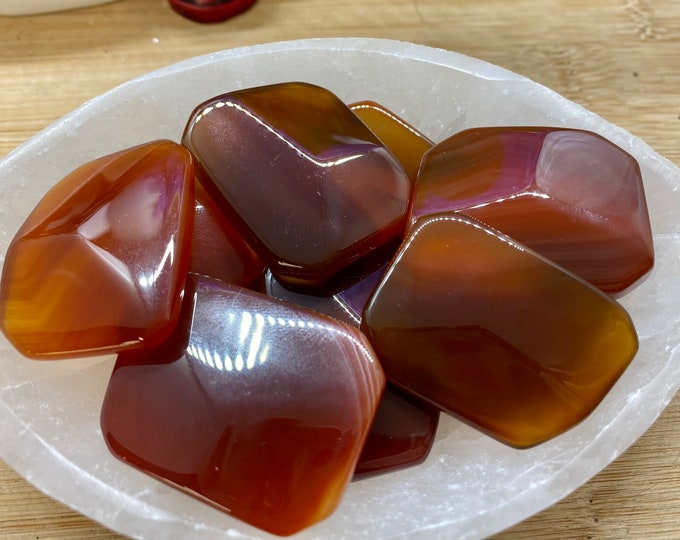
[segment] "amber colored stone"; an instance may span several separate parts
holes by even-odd
[[[101,417],[102,429],[111,452],[127,463],[215,505],[235,517],[279,536],[292,534],[325,518],[334,510],[352,475],[384,387],[384,375],[368,341],[359,331],[327,317],[222,282],[190,275],[180,320],[171,338],[156,348],[120,354],[107,389]]]
[[[365,123],[401,163],[413,183],[415,183],[422,157],[434,144],[434,143],[408,123],[387,108],[373,101],[368,100],[350,104],[349,108]]]
[[[535,250],[607,292],[617,295],[624,293],[652,268],[654,258],[652,237],[640,170],[635,158],[600,136],[586,131],[556,128],[528,127],[471,129],[455,135],[437,145],[424,158],[413,200],[410,223],[427,214],[455,210],[480,220]]]
[[[202,23],[212,23],[221,22],[237,15],[247,10],[255,4],[256,0],[169,0],[170,5],[174,11],[187,18]]]
[[[189,270],[193,273],[209,276],[233,284],[245,287],[250,287],[263,278],[265,267],[263,259],[256,254],[243,238],[238,231],[224,216],[200,183],[196,181],[195,188],[195,195],[196,201],[193,234],[191,242],[191,253]]]
[[[186,127],[182,142],[195,154],[201,180],[227,217],[242,233],[250,245],[262,256],[277,279],[289,289],[328,295],[371,273],[390,256],[403,234],[411,184],[401,165],[356,115],[332,93],[316,86],[302,83],[286,83],[233,92],[212,98],[195,109]]]
[[[464,419],[509,445],[526,447],[540,443],[574,426],[596,407],[627,366],[637,351],[637,335],[628,314],[610,296],[511,239],[465,216],[454,213],[426,216],[415,223],[393,263],[365,309],[362,328],[371,342],[390,382]]]
[[[383,474],[422,463],[428,456],[433,444],[439,420],[439,410],[427,402],[387,385],[367,439],[355,470],[355,479],[361,479],[378,474]]]
[[[95,160],[77,169],[58,183],[46,194],[26,220],[9,246],[0,283],[0,321],[3,332],[22,354],[36,358],[59,358],[111,352],[161,341],[169,335],[177,319],[189,258],[189,247],[194,211],[194,171],[192,157],[185,148],[170,141],[156,141]]]

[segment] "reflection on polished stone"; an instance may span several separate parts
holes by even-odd
[[[190,274],[179,324],[170,339],[157,348],[120,354],[106,395],[102,413],[102,429],[111,451],[125,462],[214,504],[237,518],[275,534],[290,535],[319,521],[332,513],[352,476],[384,387],[384,375],[365,337],[357,330],[325,317],[238,287]]]
[[[415,183],[422,156],[433,146],[433,142],[387,108],[370,100],[349,104],[350,109],[365,123],[401,163],[413,184]]]
[[[36,358],[58,358],[96,354],[153,344],[167,337],[176,322],[189,258],[189,244],[194,212],[194,173],[192,157],[185,148],[169,141],[156,141],[95,160],[79,168],[55,185],[38,204],[16,235],[7,252],[0,284],[0,321],[3,332],[22,354]]]
[[[265,261],[277,279],[289,289],[328,295],[373,272],[391,256],[395,242],[402,238],[410,190],[410,182],[402,166],[353,112],[329,91],[309,84],[285,83],[224,94],[207,101],[195,109],[186,127],[182,142],[196,155],[198,172],[206,188],[219,203],[222,210]]]
[[[365,309],[362,327],[378,355],[389,381],[472,423],[498,439],[516,447],[527,447],[544,441],[576,425],[594,409],[628,365],[637,350],[637,338],[629,315],[609,296],[509,238],[465,216],[453,213],[428,215],[415,223],[393,263]]]
[[[439,419],[439,409],[428,403],[414,396],[406,394],[391,385],[387,385],[366,442],[356,467],[354,479],[359,479],[378,474],[382,474],[422,463],[427,457],[433,444]]]
[[[425,156],[414,195],[410,220],[411,225],[421,216],[442,211],[460,211],[481,221],[535,250],[607,292],[618,295],[626,291],[651,269],[654,257],[651,231],[639,166],[633,157],[618,147],[594,133],[579,130],[533,127],[471,129],[455,135],[437,145]]]
[[[428,403],[388,386],[383,395],[360,458],[355,470],[355,479],[392,471],[420,463],[427,457],[434,439],[439,417],[439,410]],[[268,270],[265,276],[266,294],[293,304],[314,310],[356,327],[360,325],[363,308],[370,295],[384,273],[383,269],[347,290],[328,298],[292,292],[282,287]]]
[[[351,309],[335,295],[328,297],[323,297],[299,293],[288,290],[279,283],[269,270],[267,270],[264,277],[265,293],[270,296],[293,304],[313,310],[317,312],[334,318],[352,326],[359,327],[361,320],[361,314]]]
[[[227,220],[199,182],[195,183],[195,195],[196,199],[193,235],[191,242],[190,272],[196,273],[219,279],[225,282],[245,287],[249,287],[261,280],[265,270],[264,261],[252,249],[246,242],[236,228]]]

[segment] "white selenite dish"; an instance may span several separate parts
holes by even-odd
[[[113,2],[114,0],[0,0],[0,16],[13,16],[28,15],[60,11],[85,7],[88,6]]]
[[[424,464],[398,472],[351,483],[338,510],[328,519],[292,537],[296,539],[380,538],[467,539],[484,537],[512,525],[563,498],[620,455],[653,423],[680,386],[680,170],[632,135],[536,83],[504,69],[456,53],[388,40],[340,38],[283,42],[229,50],[185,61],[137,78],[83,105],[12,152],[0,164],[0,263],[20,225],[47,189],[75,168],[94,158],[161,137],[178,141],[192,109],[207,98],[236,89],[286,81],[305,81],[326,87],[348,103],[366,99],[378,101],[436,141],[469,127],[503,125],[543,125],[579,128],[598,132],[636,157],[641,165],[654,234],[656,262],[650,277],[620,301],[630,313],[640,336],[640,350],[630,366],[601,404],[587,419],[560,437],[525,451],[510,448],[443,414],[433,450]],[[273,537],[235,519],[122,463],[108,452],[99,427],[100,408],[115,358],[111,357],[58,361],[34,361],[23,358],[0,336],[0,456],[39,489],[114,530],[135,538],[211,540]]]

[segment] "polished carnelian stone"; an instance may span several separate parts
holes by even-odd
[[[372,344],[390,382],[462,418],[511,446],[526,447],[540,443],[574,426],[596,407],[630,362],[637,350],[637,335],[628,314],[610,296],[506,236],[465,216],[452,213],[427,216],[417,221],[365,309],[362,327]]]
[[[365,123],[401,163],[413,183],[415,183],[422,157],[433,145],[434,143],[408,123],[385,107],[373,101],[368,100],[350,104],[349,108]]]
[[[387,385],[367,439],[355,470],[355,479],[360,479],[397,470],[422,463],[427,457],[432,447],[439,420],[439,410],[427,402],[402,392],[391,385]]]
[[[413,396],[407,395],[388,385],[382,397],[372,426],[355,470],[355,479],[383,473],[418,464],[425,460],[431,448],[439,419],[439,410],[428,403]],[[324,314],[356,327],[360,325],[363,306],[384,272],[378,272],[342,293],[347,295],[344,299],[340,293],[328,298],[292,292],[282,287],[268,270],[265,276],[266,291],[268,295],[296,305],[308,308]],[[360,309],[353,305],[353,301],[361,304]]]
[[[191,242],[191,253],[189,270],[193,273],[209,276],[233,284],[245,287],[249,287],[263,278],[265,267],[263,259],[256,254],[243,238],[236,228],[227,220],[198,180],[195,185],[195,195],[196,199],[193,236]]]
[[[403,167],[356,115],[331,92],[313,85],[301,83],[286,83],[228,93],[209,100],[195,109],[188,122],[182,141],[196,155],[200,179],[226,215],[267,263],[277,280],[290,289],[327,295],[372,272],[390,256],[403,235],[411,186]]]
[[[194,214],[194,171],[192,157],[185,148],[170,141],[156,141],[95,160],[77,169],[54,186],[38,204],[19,230],[8,249],[0,285],[0,322],[3,332],[22,354],[36,358],[58,358],[106,353],[156,343],[168,336],[177,320],[189,258],[189,246]]]
[[[108,386],[101,417],[102,430],[111,451],[120,459],[259,528],[280,535],[293,534],[327,517],[336,507],[352,475],[385,384],[384,375],[367,339],[357,330],[328,318],[238,287],[190,274],[180,320],[171,338],[156,348],[120,354]]]
[[[443,211],[460,211],[481,221],[535,250],[607,292],[617,295],[622,294],[650,270],[654,260],[652,236],[640,170],[636,160],[623,150],[595,133],[573,129],[530,127],[471,128],[438,144],[424,157],[413,199],[410,223],[414,223],[420,216]]]
[[[264,278],[264,291],[268,296],[288,302],[304,308],[310,309],[356,327],[359,327],[361,320],[361,314],[349,309],[336,295],[329,297],[318,296],[300,293],[288,290],[279,283],[269,270],[266,270]]]

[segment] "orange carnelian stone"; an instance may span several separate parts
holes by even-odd
[[[263,259],[256,254],[246,242],[238,231],[224,216],[215,203],[202,186],[198,180],[195,184],[195,195],[196,199],[193,236],[191,242],[191,254],[189,270],[194,273],[205,275],[233,284],[245,287],[256,286],[263,279],[265,268]]]
[[[524,447],[538,444],[574,426],[595,408],[627,366],[637,351],[637,335],[627,312],[608,295],[508,237],[465,216],[453,213],[428,216],[417,221],[365,309],[362,328],[372,343],[389,381],[464,419],[511,446]]]
[[[460,211],[481,221],[535,250],[607,292],[618,296],[626,291],[651,269],[654,258],[652,237],[640,169],[635,159],[625,151],[595,133],[573,129],[532,127],[472,128],[453,136],[435,146],[423,159],[413,199],[410,222],[414,223],[420,216],[443,211]]]
[[[434,442],[440,414],[439,409],[427,402],[397,389],[387,384],[368,436],[355,470],[354,480],[390,472],[422,463],[428,456]]]
[[[112,452],[125,462],[209,502],[233,516],[274,534],[291,535],[327,517],[337,506],[355,468],[385,384],[384,375],[368,341],[358,330],[316,313],[244,289],[190,274],[180,320],[171,338],[156,348],[120,353],[107,390],[101,416],[102,431]]]
[[[7,337],[22,354],[36,358],[59,358],[103,353],[157,343],[169,335],[177,319],[189,258],[189,246],[194,208],[194,173],[192,157],[185,148],[170,141],[156,141],[95,160],[79,168],[59,182],[47,193],[21,227],[8,249],[0,284],[0,326]]]
[[[186,126],[182,142],[195,154],[200,179],[225,214],[263,258],[277,279],[288,288],[328,295],[372,272],[390,256],[402,237],[411,188],[409,179],[400,163],[354,113],[331,92],[313,85],[301,83],[286,83],[232,92],[210,99],[195,109]]]
[[[355,470],[355,479],[388,472],[420,463],[427,457],[433,443],[439,419],[439,410],[430,404],[411,395],[405,395],[399,390],[388,385],[382,397],[367,439]],[[337,294],[329,298],[301,294],[290,291],[281,286],[267,270],[265,277],[265,289],[268,295],[324,314],[354,326],[358,327],[361,321],[361,312],[373,286],[377,285],[380,275],[373,275],[342,293],[350,293],[348,298],[343,298]],[[353,306],[352,300],[356,300],[362,306],[358,310]],[[367,286],[368,279],[372,283]]]
[[[415,183],[422,157],[433,145],[434,143],[408,123],[385,107],[370,100],[349,104],[350,109],[365,123],[401,163],[413,183]]]

